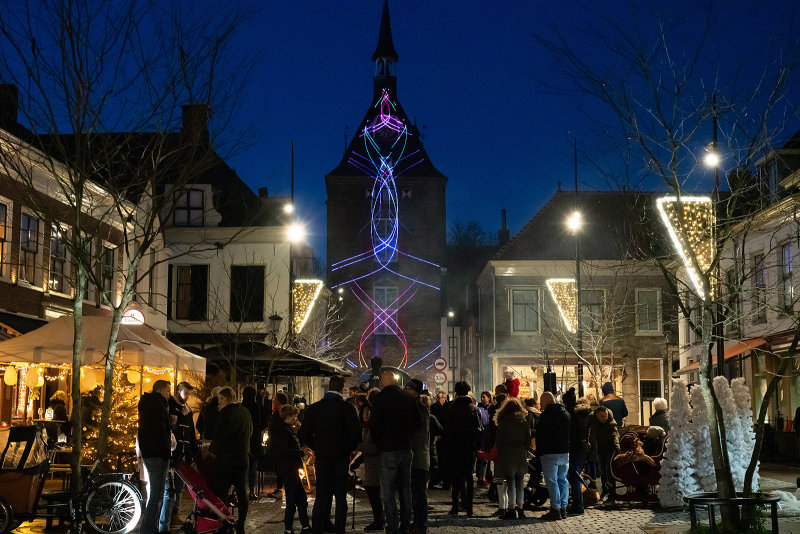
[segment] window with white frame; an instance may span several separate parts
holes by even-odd
[[[104,298],[111,302],[114,294],[115,253],[117,249],[104,245],[101,257],[101,285],[104,296]]]
[[[0,201],[0,276],[8,276],[8,269],[7,265],[10,260],[10,256],[8,248],[10,244],[10,238],[7,242],[9,215],[10,210],[8,204]]]
[[[396,323],[397,319],[397,306],[398,288],[395,286],[374,286],[374,300],[376,305],[375,314],[376,327],[375,334],[391,334],[397,331]]]
[[[173,226],[179,226],[200,227],[204,225],[204,191],[200,189],[187,189],[187,190],[174,193],[173,218]]]
[[[580,305],[582,314],[581,321],[581,326],[584,331],[593,332],[597,332],[601,331],[604,325],[605,297],[605,291],[602,289],[582,289],[580,292]]]
[[[661,318],[661,294],[659,289],[651,288],[645,288],[641,289],[636,289],[636,333],[657,334],[662,331]]]
[[[175,318],[179,320],[205,320],[207,316],[208,292],[208,281],[209,265],[189,265],[187,266],[176,266],[176,276],[177,280],[175,292]]]
[[[512,332],[520,333],[535,332],[539,330],[540,298],[538,289],[521,289],[512,289],[511,293],[512,309]]]
[[[40,285],[36,275],[37,259],[39,248],[38,238],[39,236],[39,223],[38,219],[31,215],[22,212],[20,227],[20,247],[19,268],[18,279],[33,285]]]
[[[68,275],[67,265],[66,230],[58,224],[52,224],[50,238],[50,269],[48,281],[48,290],[65,294],[68,290]]]
[[[793,310],[794,299],[793,274],[792,248],[790,243],[785,243],[779,249],[780,255],[781,289],[782,307],[785,311],[789,312]]]
[[[753,322],[759,322],[766,321],[766,293],[767,285],[766,268],[764,258],[764,254],[755,254],[752,261],[754,274],[753,281],[754,296],[752,300],[753,311]]]

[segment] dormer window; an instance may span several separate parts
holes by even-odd
[[[204,191],[199,189],[189,189],[175,193],[173,211],[173,225],[178,226],[199,227],[204,226]]]

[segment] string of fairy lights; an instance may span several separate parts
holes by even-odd
[[[576,281],[574,278],[560,278],[558,279],[547,279],[545,282],[550,294],[558,309],[565,326],[570,333],[575,333],[577,330],[577,307],[578,295]]]
[[[357,299],[373,315],[360,336],[358,358],[361,365],[366,366],[365,345],[376,334],[389,334],[395,337],[403,347],[403,356],[398,366],[405,367],[408,362],[408,343],[405,335],[397,320],[397,313],[414,297],[421,285],[439,291],[437,286],[399,273],[394,265],[399,255],[439,268],[435,263],[404,253],[398,249],[399,226],[399,208],[396,178],[423,161],[417,149],[406,154],[410,133],[407,125],[394,114],[397,110],[397,104],[391,100],[388,90],[384,88],[373,107],[379,111],[376,117],[365,126],[359,135],[364,141],[364,154],[352,151],[348,159],[349,163],[374,179],[370,194],[370,224],[371,249],[332,264],[330,270],[335,271],[365,262],[374,262],[368,271],[332,287],[348,286]],[[378,275],[383,276],[390,275],[395,279],[407,283],[405,289],[398,288],[394,294],[385,293],[383,300],[371,295],[359,281],[373,279]]]
[[[324,285],[321,280],[309,279],[294,280],[292,289],[293,307],[293,319],[292,324],[296,334],[299,334],[302,330],[309,318],[313,307]]]
[[[705,292],[700,275],[708,273],[716,251],[716,242],[714,232],[716,222],[713,203],[710,197],[698,197],[686,196],[680,197],[668,196],[657,199],[657,208],[675,248],[680,256],[684,266],[694,287],[696,293],[701,299],[705,299]],[[712,291],[715,284],[711,283],[710,287]]]

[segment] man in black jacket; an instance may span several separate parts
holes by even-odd
[[[174,468],[181,461],[191,462],[198,450],[192,410],[186,404],[193,388],[188,382],[183,381],[176,386],[175,395],[171,396],[168,402],[169,417],[171,430],[176,440],[176,447],[171,456],[170,463],[170,468]],[[180,506],[180,497],[185,485],[181,479],[170,470],[167,477],[161,513],[159,523],[159,532],[165,532],[169,531],[172,514],[173,510],[177,511]]]
[[[544,392],[540,399],[542,411],[537,428],[536,448],[541,460],[543,474],[548,490],[550,498],[550,511],[539,518],[545,520],[558,520],[566,518],[566,509],[569,497],[569,485],[567,479],[569,463],[570,437],[570,416],[563,405],[556,403],[554,396],[549,392]]]
[[[385,533],[392,534],[410,530],[412,511],[411,486],[412,446],[412,436],[421,423],[421,416],[415,399],[397,385],[397,378],[392,371],[382,371],[381,376],[382,391],[376,395],[371,407],[370,428],[371,435],[380,454],[380,484],[386,519]],[[399,495],[400,509],[398,513],[396,494]]]
[[[147,475],[147,499],[140,529],[140,534],[156,534],[161,510],[165,484],[174,438],[169,430],[168,399],[170,395],[170,382],[163,380],[157,380],[153,386],[152,392],[143,394],[138,405],[138,425],[137,442]]]
[[[570,432],[568,479],[573,499],[572,506],[566,511],[570,514],[582,515],[584,511],[581,472],[586,459],[588,448],[589,420],[591,413],[590,406],[584,397],[576,400],[575,388],[571,388],[568,392],[563,395],[562,400],[564,405],[571,417]]]
[[[361,436],[361,431],[357,415],[353,405],[345,401],[342,392],[344,388],[344,381],[342,377],[335,376],[330,378],[328,391],[321,400],[308,407],[299,434],[300,442],[310,447],[315,453],[315,467],[317,486],[317,492],[312,514],[312,525],[314,533],[321,533],[330,528],[330,513],[333,497],[336,501],[334,530],[336,534],[344,534],[346,529],[347,511],[347,503],[346,499],[349,461],[351,452],[355,450]]]

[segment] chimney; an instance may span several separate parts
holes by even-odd
[[[17,122],[18,114],[18,89],[16,85],[12,84],[0,84],[0,120],[4,123],[8,122],[15,123]]]
[[[502,246],[507,243],[510,239],[510,233],[507,227],[506,218],[506,209],[501,209],[501,228],[498,232],[498,245]]]
[[[258,190],[258,194],[259,198],[263,199],[267,199],[269,197],[268,188],[266,187],[259,187]]]
[[[194,144],[209,145],[209,140],[208,122],[209,114],[209,109],[207,105],[203,104],[182,105],[182,134],[184,139]]]

